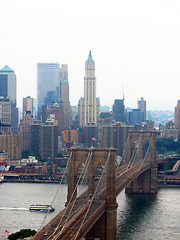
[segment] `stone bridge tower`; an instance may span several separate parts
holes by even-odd
[[[156,194],[157,192],[157,173],[156,152],[156,133],[155,131],[151,132],[143,131],[136,131],[132,132],[129,132],[129,139],[127,148],[128,148],[127,158],[127,162],[130,160],[133,154],[135,147],[139,140],[140,145],[139,146],[139,156],[140,160],[144,159],[147,148],[146,143],[150,144],[150,169],[146,171],[140,175],[126,187],[126,193],[145,193]]]
[[[115,174],[116,166],[116,150],[111,148],[109,149],[105,149],[85,148],[81,149],[77,148],[72,148],[68,150],[71,157],[71,160],[69,164],[68,181],[68,191],[67,202],[66,204],[75,199],[77,195],[76,182],[77,184],[77,172],[79,167],[81,163],[85,163],[87,157],[90,157],[88,171],[88,192],[89,196],[93,196],[95,189],[95,183],[96,169],[99,164],[105,165],[108,160],[107,166],[106,191],[106,205],[104,214],[100,217],[98,221],[94,224],[88,233],[86,237],[92,238],[92,237],[96,238],[100,238],[102,240],[117,240],[117,213],[116,190],[116,172]]]

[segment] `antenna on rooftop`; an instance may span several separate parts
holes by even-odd
[[[123,100],[125,100],[124,89],[124,84],[122,84],[122,90],[123,96]]]

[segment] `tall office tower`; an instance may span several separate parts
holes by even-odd
[[[58,136],[61,136],[62,132],[64,129],[64,113],[63,104],[61,100],[60,103],[57,103],[51,104],[47,106],[43,106],[42,109],[42,123],[44,123],[49,119],[51,114],[54,114],[55,116],[55,120],[57,121],[58,125]]]
[[[40,136],[41,130],[41,121],[37,120],[35,120],[30,126],[30,152],[34,154],[40,154],[40,150],[41,150],[40,146],[41,134]]]
[[[180,139],[180,100],[178,100],[177,105],[175,108],[175,126],[178,130],[178,139]]]
[[[16,76],[13,70],[6,65],[5,67],[0,70],[0,96],[6,97],[8,96],[10,100],[11,104],[11,105],[16,107]]]
[[[120,123],[116,123],[114,124],[102,126],[102,147],[105,148],[111,148],[109,147],[117,148],[117,155],[122,156],[124,152],[128,136],[128,132],[131,130],[133,130],[133,126],[128,126],[124,124]]]
[[[11,125],[11,104],[9,100],[9,98],[5,98],[1,96],[0,97],[0,122],[6,124]]]
[[[95,123],[93,124],[97,125],[97,119],[100,113],[100,102],[99,98],[96,98],[96,86],[95,67],[95,62],[92,57],[91,51],[90,50],[88,58],[85,63],[85,68],[84,87],[84,97],[79,100],[78,107],[78,113],[79,127],[84,127],[84,126],[89,124],[90,123]]]
[[[53,158],[57,157],[58,149],[58,126],[56,125],[51,122],[47,122],[43,124],[37,121],[34,122],[34,123],[30,125],[30,132],[31,138],[30,136],[31,141],[30,142],[30,146],[31,152],[35,154],[36,153],[40,154],[42,159],[46,159],[47,160],[48,158],[55,159]]]
[[[8,159],[11,160],[20,160],[22,156],[22,139],[20,135],[19,136],[13,135],[0,135],[0,151],[8,152]]]
[[[7,97],[9,97],[9,99],[11,103],[11,121],[12,133],[17,135],[18,133],[18,110],[16,107],[16,76],[13,70],[6,65],[6,66],[1,69],[0,72],[0,96]]]
[[[44,123],[46,124],[42,124],[41,129],[41,155],[42,159],[49,159],[47,158],[55,159],[53,158],[57,157],[58,151],[58,126],[54,124],[50,123]]]
[[[99,140],[98,139],[98,127],[92,124],[92,125],[90,124],[85,126],[84,127],[84,145],[85,147],[89,147],[93,146],[94,147],[98,147]]]
[[[23,118],[25,116],[27,111],[30,112],[31,112],[31,116],[33,117],[33,98],[32,98],[29,96],[25,97],[27,98],[23,98]]]
[[[53,102],[58,102],[59,100],[59,64],[57,63],[38,63],[37,65],[38,71],[37,98],[37,107],[38,115],[37,117],[40,121],[41,117],[41,113],[42,111],[41,109],[43,105],[48,105],[52,103]]]
[[[125,108],[124,103],[124,99],[115,99],[115,101],[113,107],[113,111],[114,119],[116,122],[120,122],[125,123],[126,121]]]
[[[105,126],[112,125],[112,124],[114,121],[112,112],[101,112],[99,117],[98,118],[98,134],[99,146],[102,147],[102,130],[103,126]]]
[[[5,134],[7,135],[11,134],[11,104],[8,97],[6,98],[5,98],[1,96],[0,99],[0,136],[1,134]]]
[[[137,101],[137,108],[141,110],[140,111],[144,112],[144,121],[146,121],[146,102],[142,96],[141,99],[142,100]]]
[[[64,127],[65,129],[69,129],[72,125],[72,112],[69,99],[69,90],[68,73],[68,68],[67,64],[62,64],[60,70],[60,92],[59,97],[60,95],[59,103],[62,99],[63,104],[64,114]]]
[[[133,125],[143,122],[144,122],[144,112],[142,111],[139,110],[141,109],[132,109],[132,111],[128,112],[128,122]]]
[[[25,150],[30,151],[30,125],[33,124],[33,117],[31,113],[31,111],[26,111],[24,114],[22,121],[21,120],[20,130],[22,137],[22,150],[25,151]]]

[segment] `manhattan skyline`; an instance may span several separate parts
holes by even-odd
[[[84,1],[69,1],[60,3],[55,0],[52,5],[47,1],[38,1],[25,2],[21,0],[8,0],[0,2],[0,6],[2,10],[0,20],[2,24],[1,30],[0,53],[1,51],[0,65],[0,69],[7,65],[15,72],[17,79],[17,101],[18,107],[22,105],[22,98],[29,96],[36,98],[37,94],[37,71],[36,64],[39,62],[47,63],[51,62],[68,65],[69,75],[70,101],[71,105],[76,105],[83,92],[84,62],[87,57],[87,52],[92,51],[93,57],[96,61],[97,95],[101,100],[101,105],[107,105],[112,107],[114,99],[123,99],[123,87],[125,96],[125,107],[137,108],[137,102],[142,96],[147,102],[147,110],[173,110],[180,98],[179,90],[180,88],[180,34],[178,30],[180,27],[180,5],[179,1],[170,2],[161,0],[148,2],[146,1],[112,1],[111,3],[102,1],[88,3]]]

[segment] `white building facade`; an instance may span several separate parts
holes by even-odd
[[[100,103],[99,98],[96,97],[96,86],[95,67],[95,62],[92,57],[91,51],[90,50],[88,58],[85,63],[85,68],[84,87],[84,97],[79,100],[78,107],[78,111],[79,127],[83,127],[86,125],[92,124],[97,125],[97,119],[100,113]]]

